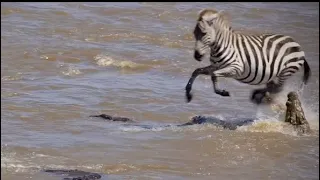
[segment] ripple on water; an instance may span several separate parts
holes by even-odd
[[[151,164],[139,164],[141,165],[136,164],[132,164],[118,163],[120,164],[115,164],[111,165],[105,164],[102,166],[102,169],[103,173],[110,174],[114,174],[126,172],[131,171],[149,171],[147,170],[154,171],[170,171],[175,169],[177,169],[169,166],[169,165]]]
[[[60,55],[58,51],[58,54],[45,54],[40,56],[40,59],[42,59],[50,61],[55,61],[57,60],[65,62],[74,63],[80,62],[80,58],[76,57],[66,56]]]
[[[122,32],[117,32],[115,33],[111,33],[100,35],[99,36],[105,41],[109,41],[107,42],[122,40],[120,41],[126,40],[126,41],[130,40],[134,40],[140,42],[144,42],[149,44],[163,46],[169,48],[175,48],[179,49],[184,48],[186,47],[182,40],[181,41],[182,37],[185,40],[190,40],[192,36],[191,35],[190,33],[188,34],[179,35],[179,34],[175,36],[166,34],[161,36],[156,36],[149,34],[142,34],[131,32],[126,32],[120,33]],[[93,38],[88,38],[88,41],[93,40]]]
[[[24,73],[19,72],[14,75],[6,75],[1,77],[1,81],[12,81],[21,80],[22,78],[22,74]]]

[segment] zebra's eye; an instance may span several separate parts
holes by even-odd
[[[207,21],[207,23],[210,27],[213,23],[212,21]]]
[[[195,27],[194,34],[194,35],[196,39],[200,39],[205,35],[207,34],[203,32],[198,25]]]

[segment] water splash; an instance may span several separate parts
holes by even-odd
[[[309,97],[310,98],[314,98],[314,95],[310,94],[306,94],[306,85],[303,90],[300,89],[301,81],[298,77],[298,80],[292,82],[287,84],[284,89],[277,97],[277,102],[283,104],[284,107],[287,100],[287,94],[291,91],[295,91],[299,93],[299,96],[304,113],[306,118],[309,123],[311,129],[314,130],[319,130],[319,106],[316,104],[317,102],[312,101],[312,103],[308,102]]]
[[[247,126],[238,127],[237,129],[238,131],[251,132],[269,133],[271,132],[276,133],[280,133],[288,135],[297,136],[297,133],[291,125],[282,121],[280,121],[277,119],[267,118],[269,119],[259,119],[255,121],[251,125]]]

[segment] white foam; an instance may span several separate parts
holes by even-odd
[[[79,69],[75,67],[70,65],[67,70],[62,72],[62,74],[64,74],[66,76],[72,76],[77,75],[82,73]]]
[[[191,131],[195,132],[204,131],[210,129],[224,129],[221,127],[219,127],[215,125],[211,124],[207,123],[209,124],[205,124],[199,125],[198,124],[190,126],[183,126],[181,127],[174,125],[159,127],[155,126],[155,127],[148,128],[136,126],[133,126],[119,127],[120,130],[124,132],[158,132],[163,131],[182,132]]]
[[[136,68],[143,67],[144,65],[133,62],[132,61],[118,60],[114,58],[107,54],[99,54],[95,56],[94,59],[99,66],[112,66],[122,68]]]
[[[35,169],[39,169],[40,167],[39,165],[26,161],[18,160],[15,155],[15,153],[7,153],[7,154],[2,152],[1,155],[1,169],[3,169],[6,171],[18,173],[23,172],[28,172],[35,171]]]
[[[251,125],[238,127],[237,129],[238,131],[253,132],[257,132],[266,133],[275,132],[290,135],[296,136],[297,134],[297,133],[293,128],[292,126],[285,122],[274,119],[269,118],[267,119],[259,119],[253,122]]]

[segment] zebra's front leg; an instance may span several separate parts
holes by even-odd
[[[199,68],[195,70],[192,74],[192,75],[189,80],[185,88],[186,90],[186,99],[188,103],[192,100],[193,95],[190,93],[192,88],[192,85],[194,81],[198,75],[208,75],[212,74],[213,70],[214,70],[213,66],[209,65],[211,66],[208,66],[203,68]]]
[[[213,84],[213,88],[215,93],[220,95],[223,96],[230,96],[229,92],[225,90],[222,90],[217,87],[217,77],[213,75],[212,74],[211,79]]]
[[[217,78],[219,77],[234,78],[238,73],[239,75],[239,70],[237,65],[230,64],[230,65],[224,68],[214,71],[213,72],[211,76],[211,79],[213,84],[214,92],[219,95],[224,96],[230,96],[230,93],[228,91],[219,89],[217,86]]]

